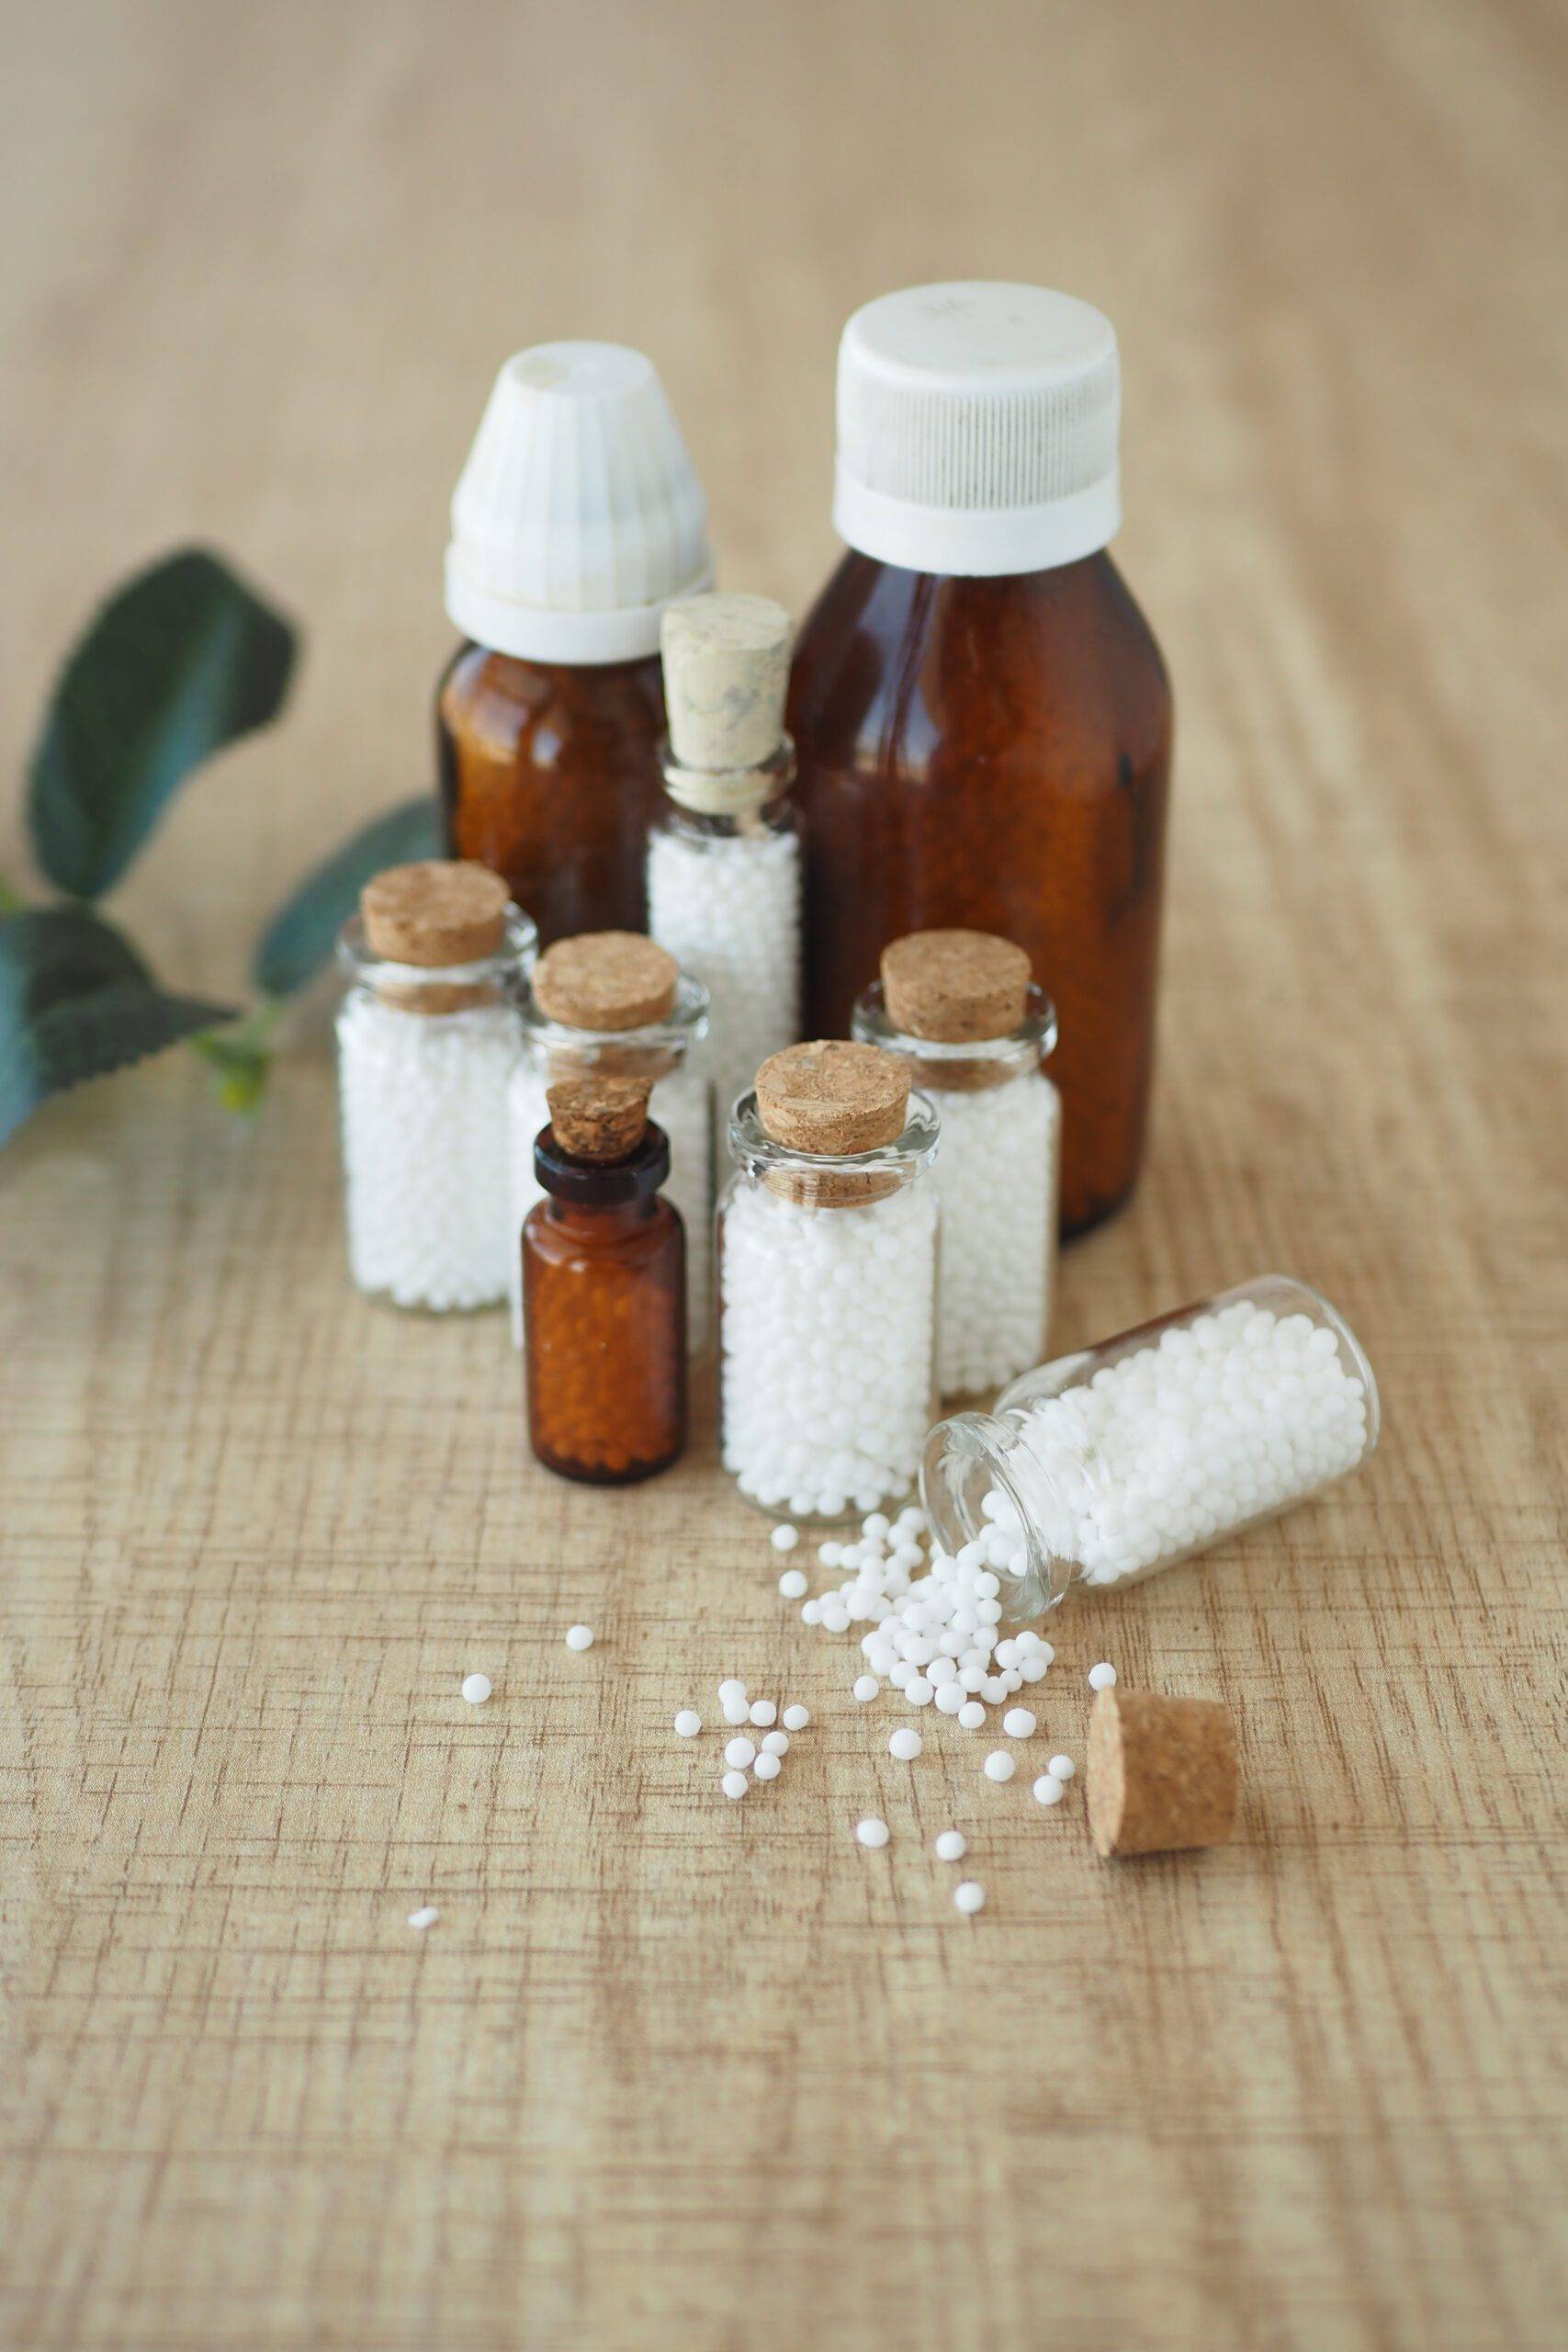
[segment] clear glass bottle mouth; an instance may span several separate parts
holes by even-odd
[[[905,1128],[893,1142],[862,1153],[839,1155],[811,1154],[780,1143],[767,1133],[758,1113],[754,1088],[739,1094],[732,1107],[728,1131],[730,1152],[739,1170],[764,1181],[779,1170],[819,1175],[823,1180],[865,1178],[871,1190],[876,1179],[893,1176],[905,1182],[931,1164],[940,1141],[941,1123],[933,1105],[918,1091],[910,1092]]]
[[[540,1008],[531,990],[525,989],[521,1009],[526,1042],[536,1054],[547,1057],[553,1053],[600,1060],[619,1051],[630,1055],[663,1055],[673,1065],[705,1039],[708,1029],[709,992],[704,984],[683,972],[678,978],[672,1007],[660,1020],[630,1029],[604,1030],[572,1025],[551,1020]]]
[[[1021,1572],[995,1565],[1005,1622],[1027,1623],[1059,1604],[1079,1572],[1079,1564],[1050,1547],[1038,1532],[1041,1518],[1055,1518],[1064,1509],[1038,1463],[1018,1459],[1019,1423],[996,1412],[956,1415],[935,1425],[926,1442],[920,1469],[920,1493],[936,1546],[954,1558],[963,1546],[984,1536],[992,1523],[982,1507],[987,1497],[998,1489],[1013,1508],[1021,1525],[1025,1564]]]
[[[953,1044],[924,1038],[899,1029],[888,1015],[882,982],[874,981],[858,998],[853,1011],[852,1034],[857,1040],[877,1046],[917,1065],[920,1083],[933,1090],[973,1083],[977,1075],[1023,1074],[1039,1068],[1054,1050],[1057,1041],[1057,1016],[1052,1001],[1037,984],[1030,983],[1025,1016],[1016,1028],[995,1037]]]
[[[421,992],[471,988],[483,994],[488,985],[497,996],[518,991],[537,959],[539,944],[536,924],[515,902],[507,904],[502,944],[491,956],[463,964],[431,967],[411,965],[379,956],[369,944],[362,918],[356,912],[341,926],[335,951],[337,962],[358,985],[407,1001],[419,999]]]

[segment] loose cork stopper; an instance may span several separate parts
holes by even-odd
[[[1239,1769],[1235,1724],[1223,1702],[1111,1689],[1099,1692],[1091,1714],[1087,1759],[1087,1802],[1091,1832],[1097,1853],[1106,1859],[1216,1845],[1231,1838],[1237,1810]]]
[[[363,887],[359,904],[367,939],[374,954],[389,961],[432,969],[479,962],[497,953],[503,944],[509,895],[506,882],[484,866],[473,862],[423,861],[385,869]]]
[[[714,592],[682,599],[667,608],[660,627],[665,691],[671,749],[682,766],[713,772],[743,771],[758,767],[772,758],[781,739],[792,625],[786,610],[766,596]]]
[[[680,968],[669,952],[640,933],[607,931],[582,934],[555,943],[538,958],[530,983],[535,1000],[548,1019],[569,1027],[608,1032],[630,1031],[664,1020],[673,1008]]]
[[[1025,1015],[1032,973],[1029,956],[1022,949],[996,934],[964,929],[914,932],[890,944],[882,953],[880,969],[886,1004],[894,1024],[904,1033],[937,1043],[973,1043],[1005,1035],[1019,1026]]]
[[[758,1115],[766,1133],[775,1141],[801,1152],[839,1157],[861,1153],[895,1142],[906,1125],[910,1079],[903,1061],[870,1045],[833,1040],[797,1044],[767,1058],[756,1077]]]
[[[559,1148],[574,1158],[594,1162],[606,1162],[623,1159],[635,1149],[646,1128],[650,1085],[643,1080],[596,1073],[566,1077],[546,1089],[551,1126]]]

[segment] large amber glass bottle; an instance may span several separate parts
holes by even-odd
[[[582,931],[642,928],[645,919],[644,864],[649,824],[662,786],[660,752],[665,720],[659,647],[661,615],[673,599],[707,586],[711,577],[703,496],[656,372],[644,355],[612,345],[560,342],[517,354],[502,367],[455,496],[446,580],[447,612],[465,640],[440,679],[436,713],[442,818],[448,854],[491,865],[537,925],[543,944]]]
[[[1029,287],[964,286],[918,289],[872,304],[849,322],[840,356],[837,525],[852,547],[800,632],[789,704],[805,853],[804,1023],[809,1035],[841,1033],[887,942],[910,929],[961,926],[1001,933],[1024,948],[1060,1013],[1060,1043],[1052,1070],[1063,1098],[1062,1221],[1068,1233],[1098,1222],[1130,1193],[1142,1157],[1152,1064],[1171,723],[1170,693],[1157,646],[1105,548],[1117,523],[1117,351],[1110,324],[1087,305]]]

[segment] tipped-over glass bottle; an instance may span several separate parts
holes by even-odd
[[[655,369],[643,355],[616,345],[569,341],[518,353],[502,367],[453,502],[453,532],[446,560],[446,611],[466,639],[439,681],[436,718],[442,810],[450,852],[491,865],[534,914],[545,943],[586,930],[643,926],[646,831],[658,799],[664,708],[658,651],[660,617],[671,598],[705,587],[711,576],[703,496]]]
[[[873,302],[850,320],[840,354],[836,526],[850,549],[800,629],[788,705],[805,855],[802,1016],[808,1035],[841,1033],[886,941],[920,927],[964,926],[996,933],[1021,946],[1059,1011],[1062,1040],[1052,1068],[1064,1104],[1061,1215],[1068,1233],[1104,1218],[1132,1190],[1142,1155],[1151,1073],[1171,726],[1170,694],[1156,643],[1106,549],[1118,524],[1118,349],[1110,322],[1084,302],[1029,286],[963,284],[916,288]]]
[[[927,1441],[920,1483],[936,1544],[955,1560],[996,1574],[1006,1618],[1025,1621],[1057,1604],[1074,1584],[1113,1585],[1150,1576],[1303,1500],[1364,1463],[1378,1441],[1378,1388],[1362,1348],[1340,1313],[1316,1292],[1285,1276],[1269,1274],[1029,1372],[1004,1391],[992,1413],[964,1413],[940,1423]]]
[[[561,1476],[594,1484],[628,1484],[668,1467],[682,1451],[686,1429],[684,1238],[680,1216],[660,1193],[671,1162],[662,1129],[646,1119],[647,1086],[632,1080],[592,1076],[568,1080],[549,1091],[550,1125],[535,1144],[534,1161],[542,1193],[525,1220],[520,1244],[526,1324],[526,1395],[529,1440],[536,1458]]]

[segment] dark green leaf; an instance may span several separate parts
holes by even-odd
[[[48,1097],[73,1084],[120,1068],[231,1016],[229,1008],[161,991],[130,944],[107,923],[82,910],[53,908],[26,910],[0,921],[0,1144]]]
[[[427,795],[387,812],[355,833],[314,871],[271,919],[257,946],[253,967],[256,985],[268,995],[288,996],[304,985],[330,959],[340,925],[355,910],[363,885],[384,867],[443,855],[434,800]]]
[[[175,554],[133,579],[101,608],[73,651],[57,684],[30,768],[29,820],[36,857],[46,875],[60,889],[88,899],[110,888],[129,866],[184,777],[219,749],[272,719],[285,700],[295,651],[294,631],[213,555],[193,548]]]

